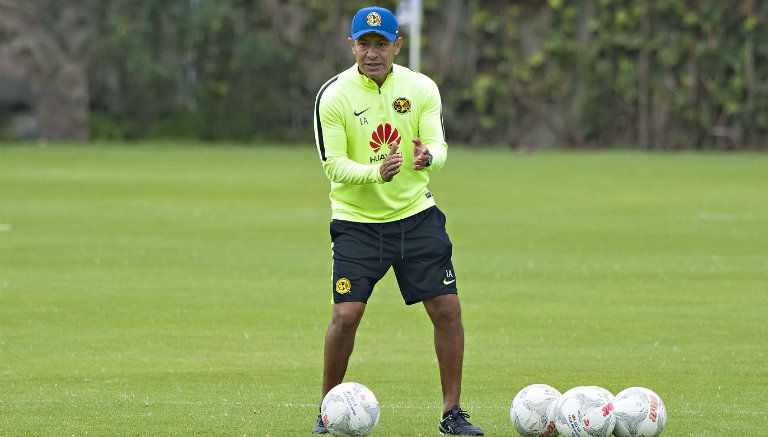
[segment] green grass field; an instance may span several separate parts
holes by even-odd
[[[0,436],[214,435],[309,436],[319,401],[323,338],[330,312],[329,186],[312,145],[301,147],[108,146],[0,147]],[[768,154],[651,154],[627,152],[517,154],[498,150],[475,151],[454,147],[444,170],[434,175],[430,187],[449,220],[466,332],[463,405],[489,436],[515,436],[507,412],[517,390],[531,383],[544,382],[564,391],[576,385],[600,385],[615,393],[634,384],[651,388],[663,397],[670,415],[664,436],[765,436],[768,416]],[[368,385],[379,397],[383,414],[375,436],[435,436],[441,400],[431,327],[422,307],[403,305],[391,272],[378,286],[362,323],[347,378]]]

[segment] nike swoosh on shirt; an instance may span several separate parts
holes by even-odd
[[[456,280],[457,279],[450,280],[450,281],[446,279],[444,279],[442,284],[449,285],[455,282]]]
[[[369,107],[364,110],[359,112],[355,111],[354,110],[354,115],[357,116],[361,115],[362,114],[371,108]]]

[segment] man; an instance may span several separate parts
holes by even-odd
[[[324,84],[317,95],[315,109],[315,135],[323,169],[331,182],[332,220],[330,230],[333,246],[333,313],[325,338],[322,396],[343,380],[354,343],[354,337],[375,284],[393,266],[402,296],[408,305],[422,302],[434,326],[434,336],[443,396],[443,416],[438,426],[441,433],[457,435],[483,435],[482,430],[469,422],[467,413],[459,407],[464,341],[455,274],[451,260],[452,246],[445,229],[445,219],[427,188],[428,173],[439,170],[446,162],[447,152],[442,126],[440,94],[435,83],[425,76],[393,63],[402,45],[395,16],[389,10],[378,7],[360,9],[353,17],[348,43],[357,63]],[[314,433],[327,433],[322,417],[318,416]],[[412,137],[412,147],[405,146]]]

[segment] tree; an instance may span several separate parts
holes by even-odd
[[[88,110],[89,98],[85,49],[87,37],[87,12],[85,0],[69,0],[65,2],[50,0],[0,0],[0,74],[25,83],[34,95],[33,107],[38,121],[40,139],[54,140],[83,141],[88,139]]]

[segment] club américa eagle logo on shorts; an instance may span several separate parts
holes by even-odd
[[[399,97],[394,100],[392,105],[395,112],[401,114],[405,114],[411,110],[411,103],[409,99],[405,97]]]
[[[340,294],[346,294],[350,292],[351,290],[351,284],[348,278],[341,278],[336,281],[335,288],[336,292]]]
[[[369,26],[375,26],[373,27],[381,26],[382,22],[382,19],[380,15],[376,12],[371,12],[366,16],[366,21]]]

